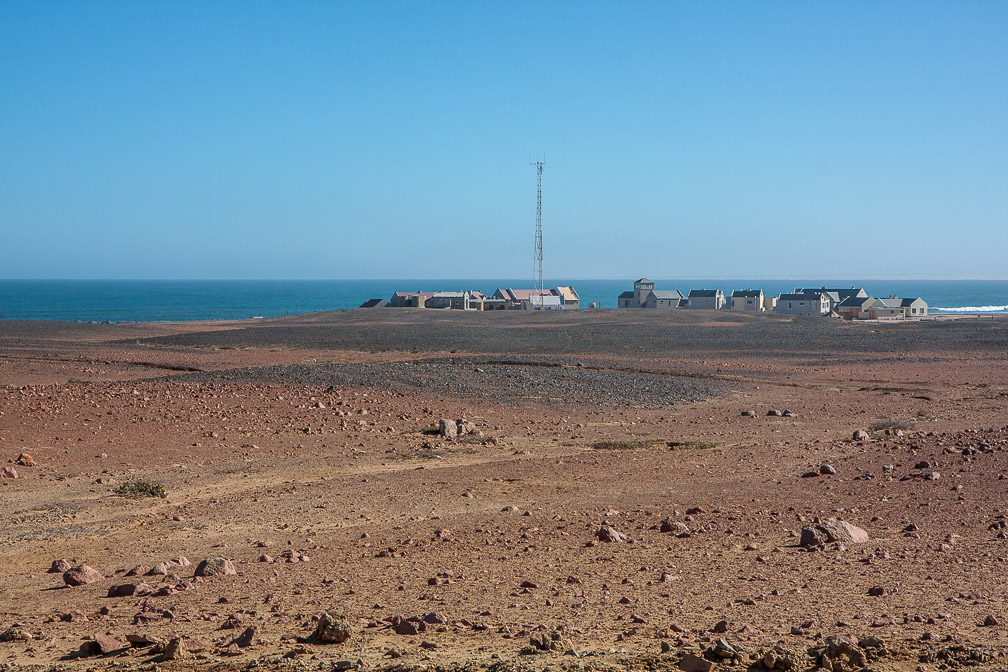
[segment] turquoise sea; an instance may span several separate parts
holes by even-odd
[[[381,280],[267,281],[181,280],[145,281],[131,280],[0,280],[0,316],[4,319],[43,319],[77,321],[169,321],[271,317],[297,313],[355,308],[369,298],[387,298],[395,291],[478,289],[489,295],[498,287],[529,287],[529,279],[487,279],[397,280]],[[728,295],[732,289],[757,288],[774,295],[801,287],[864,287],[871,296],[923,297],[933,312],[1005,312],[1008,308],[1008,280],[926,280],[736,279],[654,279],[658,289],[677,289],[685,293],[691,288],[721,289]],[[546,286],[573,285],[581,297],[582,307],[595,300],[601,308],[615,308],[618,294],[631,289],[633,280],[580,280],[564,278],[546,280]]]

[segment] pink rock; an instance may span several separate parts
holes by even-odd
[[[221,558],[207,558],[200,562],[193,574],[198,577],[204,577],[222,575],[235,575],[236,571],[232,563],[229,559]]]
[[[863,543],[869,541],[869,534],[863,529],[850,523],[832,518],[830,518],[816,523],[816,527],[825,533],[829,542],[856,543]]]
[[[69,570],[72,566],[67,560],[63,559],[59,559],[53,561],[50,568],[47,571],[47,573],[59,573],[61,574]]]
[[[66,584],[70,586],[76,586],[88,584],[104,578],[102,574],[85,564],[71,568],[63,573],[63,579]]]
[[[679,661],[678,666],[684,672],[709,672],[714,668],[714,663],[693,654],[688,654]]]
[[[0,478],[18,479],[18,471],[13,467],[5,467],[0,468]]]

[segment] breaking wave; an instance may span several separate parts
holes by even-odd
[[[930,311],[934,312],[963,313],[988,312],[1001,312],[1008,311],[1008,305],[990,305],[986,306],[947,307],[932,307]]]

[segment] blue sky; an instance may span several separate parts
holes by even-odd
[[[545,155],[543,198],[545,276],[562,278],[691,277],[1008,277],[1008,3],[1004,2],[111,2],[0,2],[0,278],[338,278],[531,277],[535,216],[535,172],[528,155]]]

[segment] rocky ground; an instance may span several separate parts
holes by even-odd
[[[886,670],[1008,667],[1008,321],[1002,319],[856,324],[697,312],[662,315],[633,311],[485,315],[386,309],[237,322],[107,325],[0,321],[0,595],[0,667],[190,669],[621,669]]]

